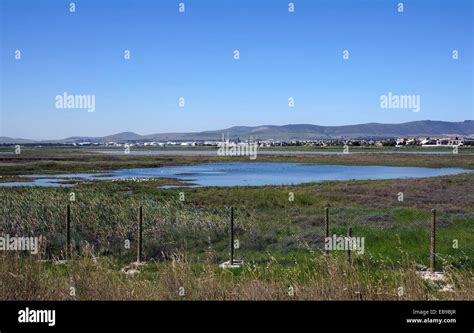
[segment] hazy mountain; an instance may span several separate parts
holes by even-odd
[[[31,140],[19,138],[15,138],[5,137],[1,136],[3,137],[0,137],[0,144],[17,144],[32,143],[36,142],[35,140]]]
[[[135,141],[144,140],[144,136],[137,134],[133,132],[124,132],[102,137],[94,137],[78,136],[70,137],[60,140],[50,140],[38,141],[45,143],[64,143],[85,142],[98,142],[102,143],[107,142],[118,142]]]
[[[282,140],[301,139],[362,138],[382,138],[406,136],[450,136],[454,135],[465,136],[474,136],[474,120],[468,120],[461,122],[431,121],[425,120],[396,124],[368,123],[364,124],[339,126],[322,126],[307,124],[292,124],[280,126],[270,125],[265,125],[252,127],[248,126],[238,126],[220,130],[185,133],[160,133],[148,135],[140,135],[133,132],[126,132],[100,137],[71,137],[61,140],[50,140],[38,141],[23,139],[16,139],[5,137],[0,137],[0,143],[68,143],[89,141],[102,143],[107,142],[158,141],[216,140],[220,140],[223,134],[233,139],[239,137],[242,141],[249,138]]]
[[[168,140],[219,140],[223,134],[232,138],[240,137],[242,139],[250,138],[287,140],[296,139],[347,138],[372,137],[426,136],[455,135],[467,136],[474,135],[474,121],[457,122],[433,121],[418,121],[399,124],[389,124],[371,123],[354,125],[338,126],[322,126],[307,124],[293,124],[280,126],[266,125],[253,127],[239,126],[221,130],[189,133],[165,133],[149,135],[145,136],[146,138],[159,141]]]

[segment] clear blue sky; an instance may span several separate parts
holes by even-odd
[[[171,0],[48,0],[1,0],[1,136],[41,139],[57,139],[75,135],[101,136],[124,131],[133,131],[141,134],[218,129],[239,125],[306,123],[325,125],[338,125],[371,122],[396,123],[423,119],[455,121],[474,119],[473,102],[473,48],[474,12],[472,0],[405,0],[405,13],[397,13],[397,0],[295,0],[295,13],[288,13],[288,0],[182,0],[186,5],[186,13],[178,13],[178,1]],[[92,113],[82,110],[59,110],[55,108],[55,96],[63,93],[96,95],[96,110]],[[389,92],[396,94],[416,94],[421,96],[421,111],[380,109],[380,96]],[[242,52],[239,62],[232,59],[235,48]],[[344,49],[350,50],[350,60],[344,61],[341,55]],[[131,61],[123,60],[124,49],[131,50]],[[72,1],[76,3],[76,13],[69,13],[68,4]],[[459,60],[452,61],[452,49],[459,50]],[[288,108],[289,96],[295,97],[295,108]],[[185,97],[185,108],[178,108],[178,98]],[[16,49],[22,51],[22,60],[14,59]]]

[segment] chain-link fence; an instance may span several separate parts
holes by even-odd
[[[66,248],[79,253],[86,245],[98,255],[115,255],[132,259],[140,256],[142,260],[162,259],[181,249],[197,253],[204,252],[211,247],[222,259],[228,256],[231,248],[230,208],[192,208],[161,205],[126,206],[122,205],[88,205],[84,203],[70,203],[70,215],[66,205],[51,206],[17,203],[1,206],[2,222],[0,226],[0,234],[14,236],[40,237],[44,256],[66,258]],[[233,246],[236,254],[252,258],[255,253],[277,252],[282,253],[340,250],[335,244],[328,244],[329,240],[340,243],[349,237],[360,240],[359,248],[351,248],[359,252],[381,253],[388,256],[399,248],[426,260],[430,255],[433,212],[405,208],[389,209],[371,209],[336,207],[318,207],[267,209],[236,207],[234,211]],[[442,249],[449,254],[455,250],[456,240],[449,230],[458,223],[468,223],[474,221],[474,213],[444,210],[437,212],[436,227],[443,235]],[[472,254],[472,246],[467,246],[467,254]]]

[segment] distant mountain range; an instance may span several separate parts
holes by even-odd
[[[307,124],[293,124],[280,126],[266,125],[252,127],[248,126],[238,126],[225,129],[199,132],[179,133],[162,133],[147,135],[141,135],[131,132],[124,132],[102,137],[71,137],[60,140],[48,140],[38,141],[18,138],[0,137],[0,144],[59,143],[98,142],[98,143],[113,142],[119,143],[143,141],[189,141],[220,140],[223,134],[231,139],[239,138],[243,140],[250,138],[256,139],[295,140],[322,139],[353,138],[385,138],[407,136],[474,136],[474,120],[466,120],[462,122],[453,122],[425,120],[394,124],[368,123],[364,124],[337,126],[323,126]]]

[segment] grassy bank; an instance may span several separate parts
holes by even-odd
[[[76,202],[71,203],[73,247],[77,257],[66,266],[38,261],[26,254],[4,258],[1,298],[72,299],[68,292],[71,282],[78,292],[74,299],[289,299],[288,287],[295,289],[295,299],[398,299],[398,287],[404,287],[403,299],[472,299],[472,280],[474,248],[472,197],[463,200],[452,200],[461,191],[473,182],[465,175],[459,175],[452,188],[426,202],[415,196],[403,202],[396,201],[396,193],[379,197],[378,191],[398,190],[401,185],[415,193],[442,185],[430,179],[405,184],[401,181],[352,182],[348,191],[342,191],[343,183],[328,183],[290,187],[252,188],[219,188],[167,190],[146,188],[146,184],[110,184],[108,188],[100,185],[75,188]],[[4,220],[1,226],[4,234],[44,236],[45,241],[41,254],[46,259],[63,258],[65,246],[65,221],[70,189],[17,188],[0,190]],[[355,237],[365,237],[365,254],[352,253],[353,265],[347,265],[346,252],[336,251],[330,254],[334,261],[328,263],[324,255],[324,206],[330,202],[330,234],[345,235],[351,226]],[[446,284],[453,285],[454,291],[440,292],[442,285],[432,285],[420,279],[415,272],[428,266],[430,239],[429,229],[430,207],[438,208],[438,244],[437,269],[449,272]],[[231,273],[217,268],[219,263],[228,259],[229,205],[235,206],[236,239],[240,242],[235,257],[245,260],[244,270]],[[141,204],[144,212],[144,256],[148,264],[138,267],[140,273],[130,276],[120,270],[136,259],[138,209]],[[295,191],[295,201],[288,201],[288,191]],[[185,288],[187,296],[179,296],[180,286]],[[185,202],[179,201],[180,191],[184,192]],[[444,177],[444,182],[453,182],[452,177]],[[453,248],[453,240],[457,240],[458,248]],[[23,284],[18,288],[19,276]]]
[[[190,165],[202,163],[231,162],[243,161],[252,162],[248,157],[242,156],[174,155],[144,155],[122,154],[106,154],[96,153],[82,149],[44,148],[24,148],[20,155],[8,154],[0,154],[0,176],[9,177],[20,175],[83,172],[94,172],[107,171],[120,168],[155,167],[178,165]],[[317,155],[285,154],[283,150],[280,155],[258,155],[256,162],[283,162],[329,164],[370,165],[403,166],[436,167],[462,167],[474,169],[474,159],[472,155],[464,154],[359,154]]]
[[[121,273],[122,265],[111,258],[96,258],[89,253],[77,257],[65,264],[56,264],[4,255],[0,262],[0,295],[2,299],[47,300],[216,300],[432,300],[459,300],[474,299],[472,277],[469,273],[455,270],[447,270],[445,282],[453,287],[451,292],[440,291],[440,286],[421,280],[417,275],[415,266],[407,262],[404,268],[393,268],[391,264],[379,260],[376,267],[368,260],[357,265],[350,265],[343,256],[320,256],[289,264],[281,264],[276,258],[269,258],[268,264],[262,265],[247,263],[243,269],[235,271],[222,270],[215,266],[213,252],[209,251],[199,264],[182,252],[176,253],[169,261],[150,263],[139,267],[140,273],[132,275]]]
[[[71,285],[78,290],[74,299],[398,299],[473,299],[474,241],[474,173],[422,179],[326,182],[293,186],[184,188],[158,189],[159,182],[100,181],[69,188],[0,188],[0,234],[43,237],[40,255],[3,251],[0,266],[0,299],[71,299],[69,292]],[[25,151],[19,156],[1,156],[0,169],[4,178],[30,173],[100,171],[122,167],[155,166],[238,160],[243,158],[229,158],[185,156],[107,155],[78,151],[46,150],[41,154],[36,151]],[[257,161],[287,161],[311,163],[474,167],[472,156],[454,155],[358,155],[260,156]],[[330,234],[344,236],[350,226],[354,237],[365,237],[365,252],[358,254],[353,251],[350,265],[344,251],[332,251],[329,256],[324,255],[324,207],[330,205]],[[446,272],[445,285],[450,285],[450,291],[439,291],[443,286],[425,282],[415,273],[429,266],[430,226],[432,208],[437,209],[437,269]],[[221,270],[217,265],[228,258],[229,230],[229,209],[235,207],[236,238],[239,244],[235,256],[245,261],[244,269],[232,271]],[[138,274],[126,274],[120,270],[136,259],[138,212],[140,205],[143,209],[144,257],[148,264],[136,267]],[[70,204],[74,259],[66,264],[53,264],[54,260],[64,258],[66,207]],[[185,296],[179,296],[180,287],[185,288]],[[71,192],[75,193],[75,202],[70,201]],[[293,297],[288,294],[290,286],[294,291]]]

